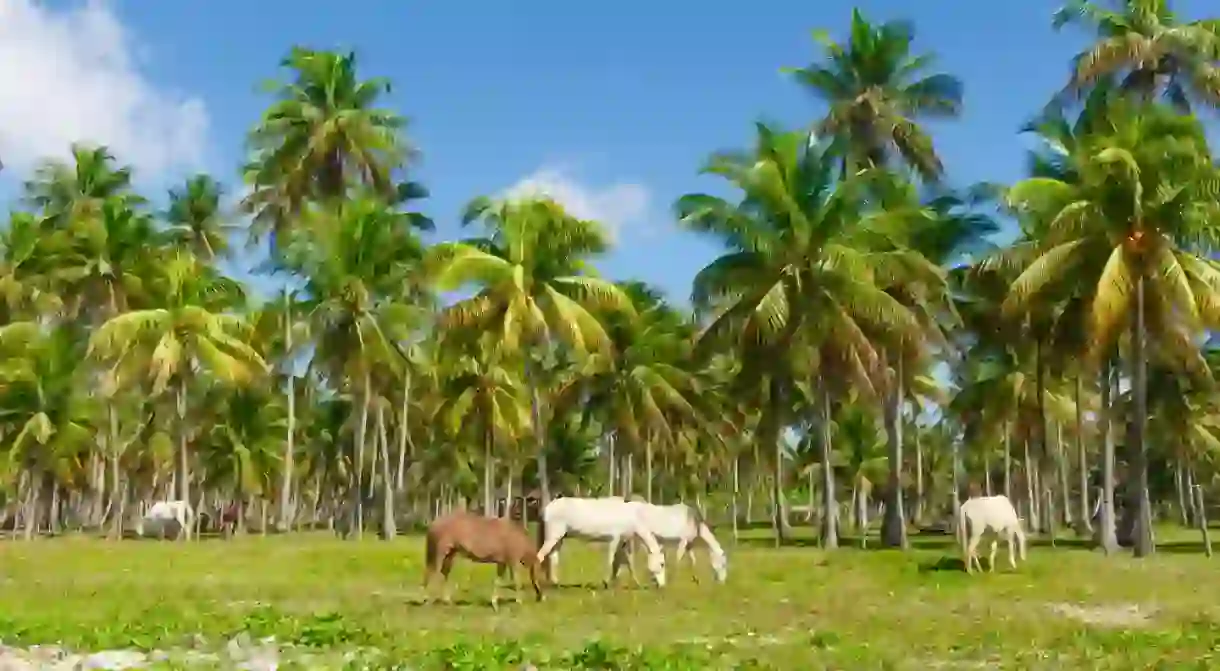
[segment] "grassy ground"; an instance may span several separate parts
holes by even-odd
[[[567,668],[1021,668],[1207,668],[1220,646],[1220,610],[1215,599],[1218,565],[1187,544],[1168,545],[1154,558],[1137,562],[1126,555],[1109,559],[1081,548],[1031,546],[1029,564],[1008,572],[1003,545],[997,574],[966,576],[948,538],[914,538],[912,552],[846,549],[828,555],[811,546],[776,549],[764,538],[745,538],[735,546],[726,538],[731,564],[728,584],[715,586],[706,573],[696,586],[687,567],[670,568],[670,585],[663,591],[633,587],[627,578],[612,592],[593,587],[604,575],[601,547],[566,544],[562,581],[585,584],[551,591],[544,603],[505,604],[495,613],[486,604],[494,569],[461,562],[454,571],[456,605],[424,604],[421,588],[422,538],[346,543],[321,534],[182,543],[72,538],[0,543],[0,639],[30,643],[62,642],[81,647],[170,646],[199,634],[212,641],[243,630],[317,646],[369,645],[411,654],[428,652],[429,664],[444,668],[506,668],[515,659],[553,660],[568,650]]]

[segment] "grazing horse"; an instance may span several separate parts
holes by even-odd
[[[437,519],[429,527],[426,538],[426,561],[423,585],[425,592],[434,573],[439,570],[443,578],[445,603],[451,602],[448,579],[456,555],[464,556],[478,563],[493,563],[497,565],[497,572],[491,596],[491,606],[497,609],[500,584],[507,572],[515,587],[517,583],[514,565],[519,564],[528,569],[531,583],[538,601],[544,599],[539,583],[540,564],[536,552],[536,547],[522,527],[508,520],[478,515],[464,511],[458,511]]]
[[[709,561],[717,582],[724,583],[727,578],[727,555],[698,510],[685,504],[659,505],[638,501],[643,518],[648,528],[661,543],[676,543],[676,554],[675,561],[680,565],[685,555],[689,557],[693,573],[695,571],[696,559],[692,544],[697,540],[702,540],[708,551]],[[634,566],[629,564],[630,569],[634,574]],[[695,580],[698,581],[698,574],[694,573]]]
[[[624,542],[632,537],[640,539],[648,550],[648,568],[658,588],[666,584],[664,551],[644,520],[640,504],[617,498],[589,498],[561,497],[550,502],[544,509],[540,517],[538,534],[542,546],[537,555],[540,562],[545,561],[555,552],[562,541],[569,534],[588,539],[609,541],[607,564],[609,573],[604,585],[608,588],[615,578],[620,567],[629,563]],[[555,563],[551,563],[550,580],[556,584]]]
[[[136,522],[135,528],[136,534],[143,537],[146,525],[150,524],[156,528],[159,536],[164,539],[167,524],[172,522],[177,524],[179,531],[179,538],[190,539],[194,513],[188,502],[180,500],[156,501]]]
[[[1017,568],[1014,556],[1014,540],[1018,546],[1020,559],[1026,561],[1026,538],[1021,526],[1021,521],[1011,501],[1005,495],[971,497],[960,506],[959,525],[965,530],[968,540],[964,549],[965,562],[967,573],[972,573],[972,566],[977,565],[982,570],[981,562],[977,555],[977,546],[986,531],[991,530],[997,535],[1003,535],[1007,540],[1010,567]],[[994,535],[991,542],[990,559],[990,571],[994,571],[998,540]]]

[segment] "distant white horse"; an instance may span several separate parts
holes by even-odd
[[[188,502],[179,500],[157,501],[136,521],[135,532],[140,536],[144,535],[146,525],[153,526],[160,537],[164,538],[167,525],[171,522],[177,523],[180,535],[189,540],[193,523],[194,513]]]
[[[666,582],[664,553],[656,538],[646,524],[639,504],[618,499],[601,499],[562,497],[550,502],[543,510],[539,524],[539,562],[545,561],[556,550],[566,536],[571,535],[587,539],[608,541],[608,577],[604,584],[608,587],[614,579],[621,565],[628,563],[624,541],[633,536],[640,539],[648,550],[648,568],[658,587],[664,587]],[[555,564],[551,563],[550,582],[557,583],[557,575],[554,571]]]
[[[972,565],[977,565],[981,572],[982,566],[977,554],[977,547],[984,533],[991,529],[994,533],[991,543],[990,558],[990,571],[994,571],[998,540],[996,536],[1002,535],[1007,539],[1009,563],[1012,568],[1017,568],[1014,556],[1014,542],[1018,547],[1021,560],[1026,561],[1026,538],[1021,526],[1021,521],[1011,501],[1004,495],[973,497],[960,506],[959,524],[968,538],[964,553],[967,573],[972,573]]]
[[[675,562],[680,565],[685,555],[689,557],[692,571],[696,571],[696,558],[692,544],[697,540],[702,540],[707,548],[709,561],[717,581],[721,583],[726,582],[728,569],[726,553],[697,509],[686,504],[660,505],[650,504],[641,500],[635,500],[649,529],[662,544],[676,544]],[[621,500],[622,497],[606,497]],[[633,573],[635,568],[629,564]],[[697,571],[694,579],[698,581]]]

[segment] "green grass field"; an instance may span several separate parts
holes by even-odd
[[[545,602],[504,603],[497,613],[486,606],[494,568],[458,563],[454,605],[424,603],[421,587],[422,538],[411,536],[392,542],[344,542],[319,534],[185,543],[72,538],[0,543],[0,639],[27,644],[60,641],[75,648],[172,647],[200,638],[218,643],[240,631],[323,648],[374,646],[427,668],[518,668],[521,659],[576,668],[1089,668],[1208,668],[1220,647],[1220,615],[1216,594],[1220,559],[1210,562],[1194,547],[1168,546],[1153,559],[1105,558],[1086,549],[1032,545],[1029,563],[1010,573],[1002,546],[997,574],[966,576],[948,538],[914,538],[912,552],[846,549],[828,555],[812,547],[773,548],[764,537],[725,542],[731,558],[728,584],[716,586],[705,572],[695,585],[686,566],[671,570],[667,589],[634,588],[627,577],[609,593],[600,588],[604,564],[600,546],[566,543],[562,581],[573,585],[549,591]]]

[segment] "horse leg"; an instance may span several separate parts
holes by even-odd
[[[452,604],[452,589],[449,578],[456,555],[456,549],[446,549],[441,565],[443,594],[442,599],[445,604]]]
[[[624,544],[620,550],[620,565],[624,564],[628,567],[629,574],[635,587],[641,587],[641,583],[635,570],[633,549],[635,541],[634,537],[628,537],[624,540]]]
[[[506,565],[503,563],[498,563],[496,571],[491,596],[491,606],[493,610],[498,610],[499,591],[506,571]]]
[[[622,537],[613,537],[608,544],[608,556],[607,560],[608,566],[608,576],[604,584],[605,588],[609,589],[614,581],[617,574],[620,547],[622,543]]]
[[[966,549],[966,570],[968,574],[973,573],[973,567],[972,562],[977,560],[977,546],[981,539],[981,534],[972,530]]]
[[[548,579],[552,585],[557,585],[559,580],[558,575],[558,569],[561,547],[562,546],[558,546],[550,553],[549,558]]]
[[[680,566],[684,558],[689,554],[689,559],[691,566],[693,579],[696,584],[700,583],[696,567],[696,560],[694,550],[689,548],[687,539],[680,539],[677,544],[675,558],[675,566]]]
[[[559,546],[566,533],[566,528],[548,527],[546,531],[548,537],[539,550],[537,554],[537,559],[540,564],[544,562],[549,556],[553,558],[548,564],[548,577],[552,585],[556,585],[558,580],[557,563]]]
[[[989,572],[995,573],[995,562],[998,545],[998,537],[993,537],[991,544],[989,562]]]
[[[1016,534],[1011,532],[1008,535],[1008,549],[1009,563],[1011,568],[1016,569],[1016,563],[1014,553],[1014,546],[1016,539]]]

